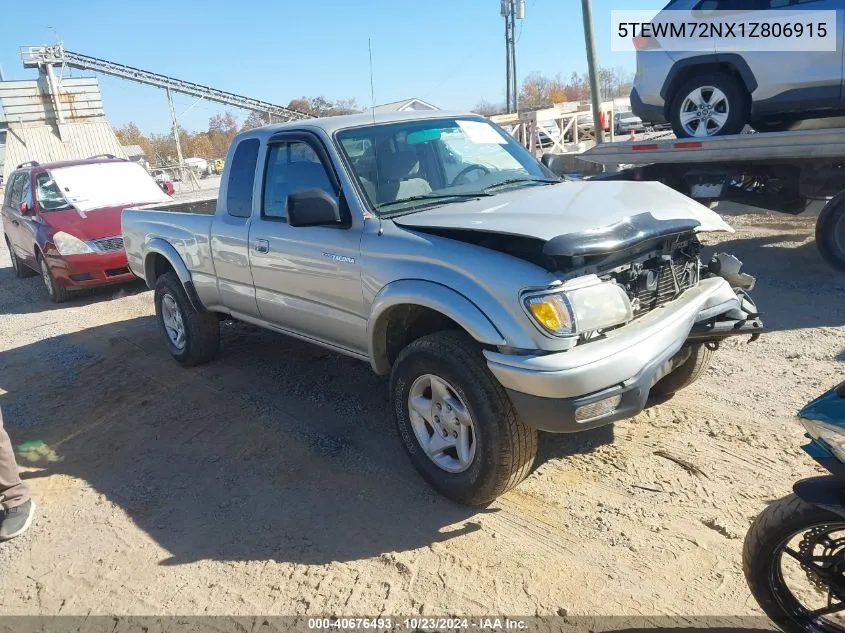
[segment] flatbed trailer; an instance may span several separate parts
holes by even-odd
[[[815,200],[828,200],[817,220],[815,231],[817,246],[825,262],[845,273],[845,128],[770,133],[760,133],[704,138],[650,140],[599,144],[578,157],[582,160],[618,169],[590,177],[597,180],[634,180],[659,181],[705,204],[729,201],[790,214],[800,214]]]

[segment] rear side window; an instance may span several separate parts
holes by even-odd
[[[228,181],[226,205],[228,214],[235,217],[245,218],[250,217],[252,209],[254,180],[259,148],[259,139],[247,139],[240,142],[234,152]]]
[[[26,174],[19,173],[11,181],[7,198],[7,206],[17,207],[21,200],[24,186],[27,179]]]

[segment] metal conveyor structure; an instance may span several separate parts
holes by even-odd
[[[42,46],[24,46],[19,49],[24,68],[34,68],[56,66],[65,66],[76,69],[93,71],[128,80],[240,108],[269,114],[273,120],[280,122],[312,118],[308,114],[275,104],[244,96],[122,64],[65,50],[62,44]]]

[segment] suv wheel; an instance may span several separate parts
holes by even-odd
[[[45,258],[39,254],[37,259],[41,273],[42,280],[49,294],[51,300],[55,303],[62,303],[66,301],[70,298],[70,291],[65,287],[61,285],[56,281],[51,272]]]
[[[742,83],[736,78],[723,74],[716,73],[691,77],[682,84],[676,92],[670,107],[670,120],[676,136],[680,138],[702,138],[740,133],[745,126],[748,117],[749,105],[749,98]]]
[[[505,391],[489,371],[477,344],[463,332],[445,331],[415,340],[401,352],[392,369],[390,388],[393,414],[403,444],[414,466],[428,483],[447,498],[468,505],[485,505],[524,479],[533,467],[537,450],[538,434],[518,417]]]

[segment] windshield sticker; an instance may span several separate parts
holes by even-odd
[[[492,144],[507,145],[507,140],[493,127],[490,124],[478,121],[462,121],[458,120],[457,124],[464,132],[471,142],[479,144]]]

